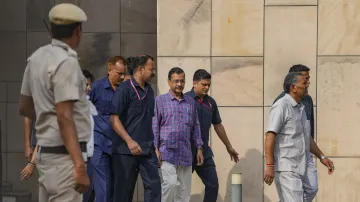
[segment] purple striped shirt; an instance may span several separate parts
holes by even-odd
[[[196,148],[201,147],[203,143],[201,138],[199,121],[197,115],[195,100],[189,96],[183,94],[183,98],[179,102],[169,91],[168,93],[158,96],[155,101],[155,115],[153,119],[154,144],[159,150],[162,156],[162,160],[170,163],[176,166],[192,166],[192,161],[191,140],[194,141]]]

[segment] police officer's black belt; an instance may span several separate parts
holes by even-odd
[[[44,153],[59,154],[69,154],[65,146],[59,146],[49,147],[41,146],[40,151],[40,153]],[[85,142],[79,142],[80,146],[81,152],[86,152],[87,150],[87,143]]]

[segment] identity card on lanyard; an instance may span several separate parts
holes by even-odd
[[[146,97],[147,93],[147,91],[146,91],[144,96],[141,98],[140,98],[139,94],[132,81],[132,77],[130,80],[130,82],[131,84],[136,94],[137,94],[138,100],[142,100]]]
[[[199,103],[203,106],[209,111],[211,111],[212,107],[212,106],[210,102],[208,98],[208,101],[209,107],[205,105],[205,103],[199,98],[197,99]]]

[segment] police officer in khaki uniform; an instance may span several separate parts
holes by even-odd
[[[82,193],[86,192],[89,186],[89,179],[86,173],[86,142],[90,139],[91,130],[90,113],[88,103],[86,99],[86,80],[83,75],[77,59],[77,53],[73,50],[79,46],[82,33],[81,27],[82,23],[86,21],[87,17],[83,10],[72,4],[59,4],[52,8],[49,13],[51,25],[51,30],[53,38],[51,44],[41,47],[28,58],[28,63],[25,70],[21,90],[21,94],[19,103],[20,107],[19,111],[21,115],[36,121],[35,126],[37,139],[39,147],[36,162],[39,174],[39,202],[45,202],[49,201],[56,202],[82,202]]]

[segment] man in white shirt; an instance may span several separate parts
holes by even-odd
[[[307,159],[306,153],[310,151],[321,160],[321,163],[327,166],[330,175],[334,170],[334,166],[331,160],[324,158],[322,153],[314,141],[310,137],[310,125],[305,113],[304,106],[301,102],[302,98],[307,94],[309,83],[301,73],[294,72],[287,75],[284,82],[284,91],[286,95],[274,103],[270,111],[266,136],[265,146],[266,164],[264,181],[269,185],[271,185],[275,176],[275,181],[279,198],[281,202],[308,202],[312,201],[304,198],[304,189],[310,185],[306,177]]]

